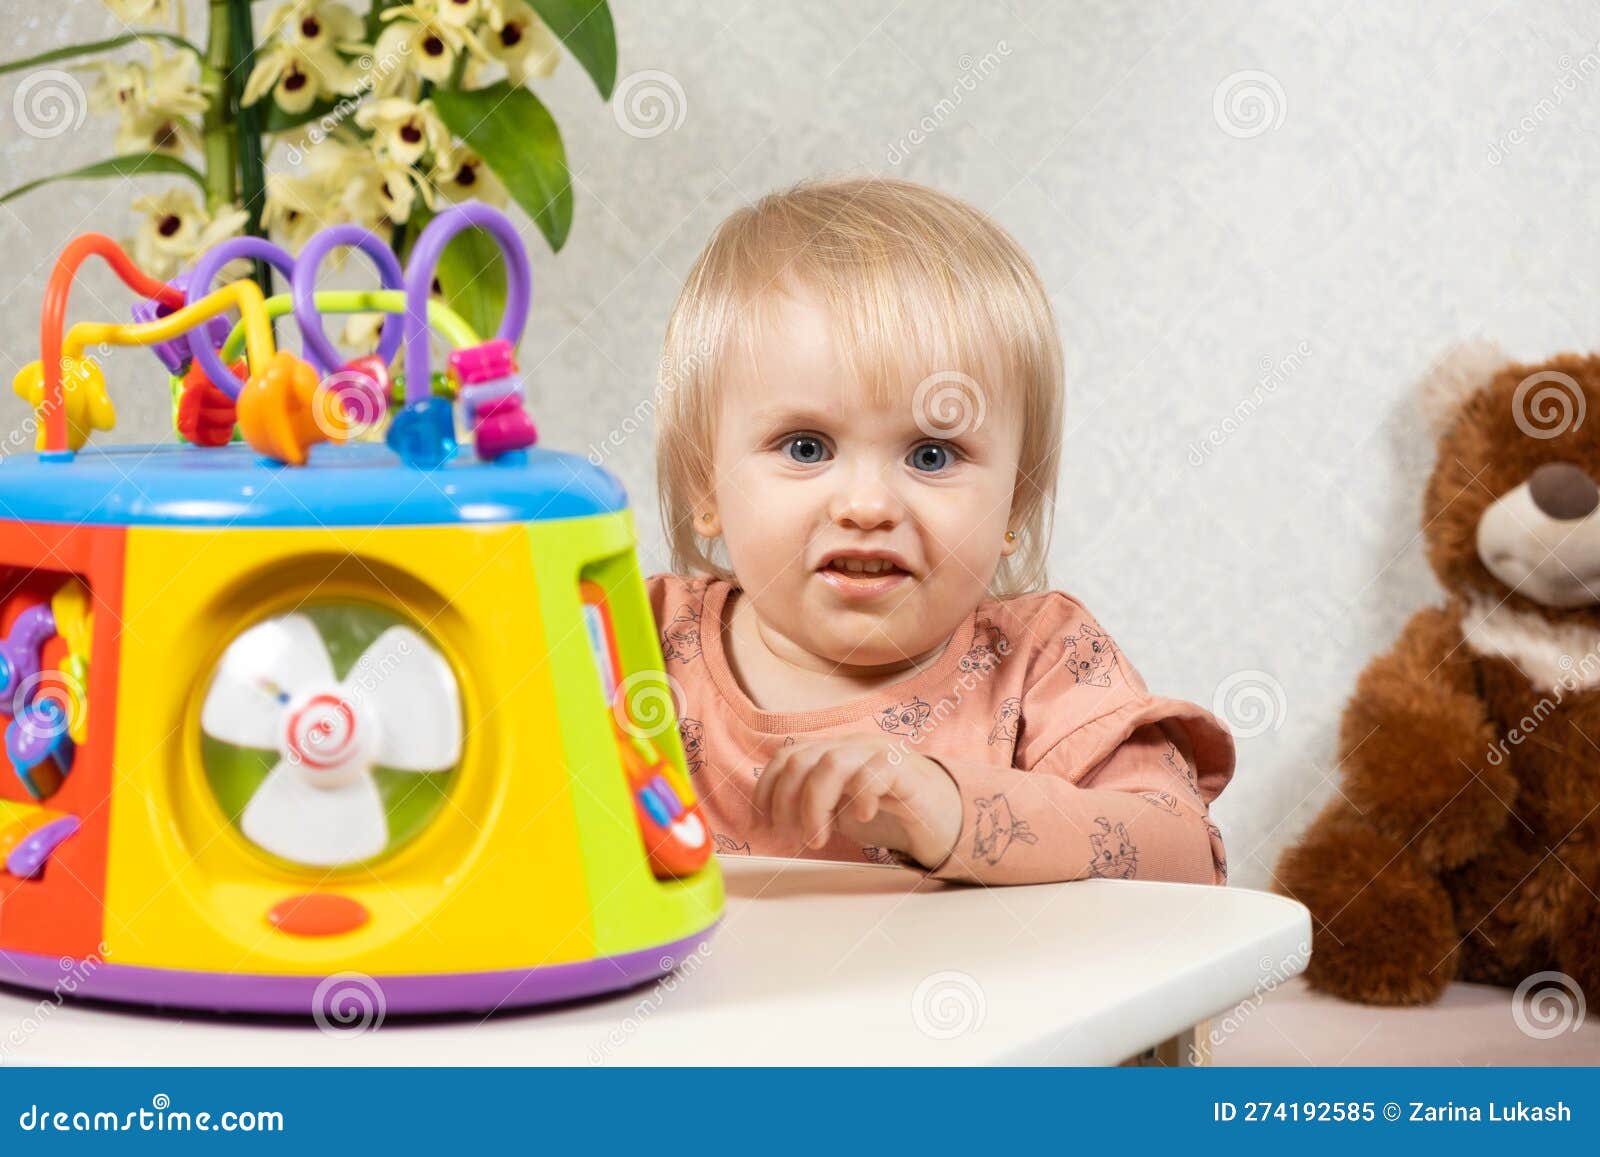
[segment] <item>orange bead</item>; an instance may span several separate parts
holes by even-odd
[[[243,437],[258,453],[283,463],[304,465],[311,446],[322,441],[343,441],[349,433],[348,417],[336,392],[322,389],[315,369],[288,351],[278,351],[266,365],[255,372],[238,397],[238,420]]]

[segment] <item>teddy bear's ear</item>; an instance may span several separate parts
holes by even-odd
[[[1496,343],[1487,339],[1473,338],[1456,345],[1433,364],[1421,380],[1419,402],[1424,415],[1435,434],[1443,433],[1461,406],[1473,394],[1488,384],[1499,370],[1505,367],[1509,360]]]

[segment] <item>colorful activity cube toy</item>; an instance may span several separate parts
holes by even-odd
[[[360,977],[389,1013],[490,1009],[567,999],[637,984],[669,969],[712,933],[723,889],[681,749],[623,488],[587,460],[539,447],[514,356],[530,301],[528,257],[509,219],[475,202],[442,212],[419,237],[404,270],[378,236],[346,225],[319,233],[295,259],[260,238],[226,241],[170,285],[144,275],[108,237],[86,234],[69,244],[48,283],[39,361],[20,372],[14,386],[37,410],[38,453],[13,455],[0,476],[0,706],[10,773],[0,772],[0,981],[124,1002],[315,1015],[341,978]],[[170,376],[179,443],[88,449],[90,433],[111,428],[115,412],[92,346],[151,345]],[[429,293],[443,246],[468,227],[488,231],[504,250],[510,298],[499,333],[484,341]],[[141,298],[132,324],[64,323],[68,289],[88,256],[100,255]],[[337,246],[359,247],[379,266],[379,292],[316,292],[318,265]],[[344,362],[322,331],[324,312],[386,312],[377,352]],[[265,299],[254,280],[210,288],[225,264],[241,257],[263,258],[289,279],[290,293]],[[272,318],[294,314],[304,356],[275,348]],[[431,372],[433,340],[454,347],[445,376]],[[233,306],[242,320],[231,335],[222,314]]]

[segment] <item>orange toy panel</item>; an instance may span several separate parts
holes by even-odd
[[[92,594],[94,621],[88,688],[90,708],[87,740],[75,751],[71,771],[45,804],[51,811],[77,816],[79,829],[56,848],[39,877],[26,880],[0,871],[0,948],[51,955],[92,956],[101,950],[109,823],[109,803],[123,581],[124,535],[122,528],[0,521],[0,631],[8,630],[24,609],[43,603],[68,576],[77,576]],[[35,802],[11,768],[0,768],[0,798],[30,804]],[[45,647],[42,660],[50,666],[60,659],[62,644],[58,638]]]

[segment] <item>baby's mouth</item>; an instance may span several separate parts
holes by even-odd
[[[903,575],[909,573],[890,560],[878,558],[835,558],[826,564],[823,569],[853,577],[875,578],[887,575]]]
[[[819,577],[838,595],[848,598],[875,598],[899,587],[912,577],[910,572],[892,559],[881,557],[854,557],[840,556],[828,560],[818,570]]]

